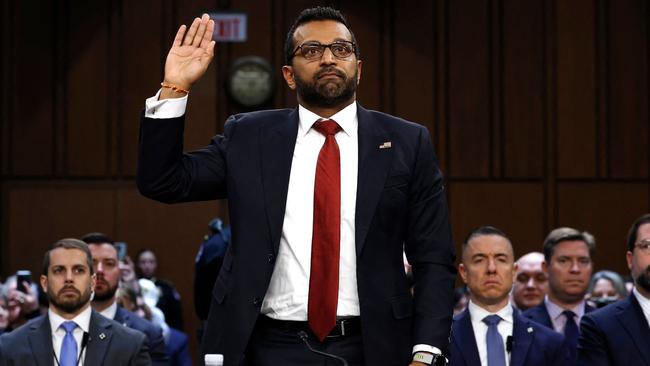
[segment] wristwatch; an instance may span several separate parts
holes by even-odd
[[[416,352],[413,356],[413,360],[427,365],[436,366],[446,366],[448,363],[448,359],[441,354],[434,354],[426,352]]]

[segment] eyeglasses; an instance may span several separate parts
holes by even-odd
[[[650,254],[650,239],[643,239],[641,240],[635,244],[635,247],[643,254]]]
[[[330,44],[310,43],[306,43],[299,46],[293,51],[292,56],[293,58],[298,51],[305,59],[310,61],[320,59],[323,55],[326,48],[329,48],[334,56],[339,59],[345,59],[354,53],[356,49],[356,45],[352,42],[346,41],[337,41]]]

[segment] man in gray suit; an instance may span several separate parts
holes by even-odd
[[[48,313],[33,320],[12,332],[0,336],[0,366],[47,365],[73,366],[78,365],[119,365],[138,366],[151,364],[143,333],[129,329],[94,312],[90,306],[90,298],[95,286],[95,279],[90,251],[85,243],[76,239],[61,239],[45,255],[40,283],[50,302]]]

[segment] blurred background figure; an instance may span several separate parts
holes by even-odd
[[[6,305],[8,313],[8,323],[4,331],[8,332],[19,327],[24,324],[29,320],[41,315],[38,297],[38,289],[35,283],[28,281],[23,281],[18,287],[16,274],[7,278],[4,286],[4,290],[6,301]]]
[[[466,287],[456,287],[454,290],[454,302],[453,315],[455,316],[463,312],[467,308],[469,300],[469,296],[468,291]]]
[[[4,285],[0,282],[0,335],[5,332],[9,322],[9,315],[7,299],[5,294]]]
[[[539,252],[531,252],[520,257],[517,261],[517,269],[515,273],[515,280],[512,291],[512,302],[515,307],[521,311],[525,311],[542,303],[548,291],[548,278],[546,273],[543,269],[544,255]]]
[[[136,255],[136,272],[139,278],[144,278],[153,281],[160,290],[159,302],[155,305],[165,314],[166,323],[172,327],[180,330],[184,329],[182,312],[181,299],[180,295],[171,282],[157,277],[157,271],[158,267],[156,255],[151,249],[143,249]]]
[[[212,290],[222,265],[230,240],[231,232],[229,226],[224,224],[220,218],[216,217],[208,223],[209,233],[205,235],[195,260],[194,293],[194,305],[197,316],[203,321],[207,319],[212,296]]]
[[[602,270],[593,275],[589,284],[587,296],[588,296],[588,302],[593,306],[599,308],[608,305],[624,298],[628,295],[628,293],[622,276],[615,272],[606,270]]]

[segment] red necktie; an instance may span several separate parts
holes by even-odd
[[[313,231],[311,255],[311,265],[308,307],[308,322],[313,332],[322,342],[335,326],[338,299],[339,277],[340,225],[340,152],[334,135],[342,129],[334,120],[323,120],[315,123],[312,128],[326,136],[325,142],[319,153],[315,177],[314,196]]]

